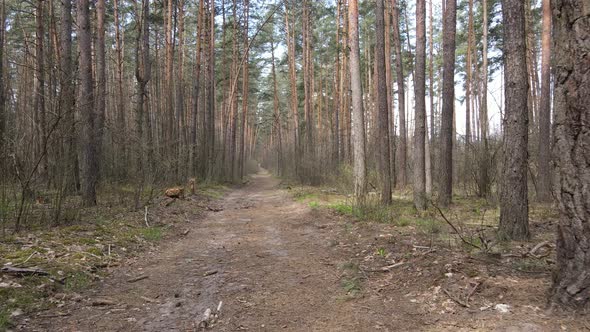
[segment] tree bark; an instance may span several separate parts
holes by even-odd
[[[95,51],[96,55],[97,94],[96,99],[96,120],[94,133],[95,137],[96,150],[96,168],[95,181],[98,182],[100,178],[100,161],[102,157],[102,140],[104,129],[106,106],[106,75],[105,42],[105,0],[97,0],[96,7],[97,20],[96,43]]]
[[[540,202],[547,202],[551,201],[550,151],[551,147],[549,142],[551,142],[550,137],[551,89],[551,73],[550,69],[551,55],[551,0],[543,0],[543,4],[542,43],[541,83],[541,91],[539,113],[538,166],[537,197]]]
[[[482,55],[482,86],[480,112],[480,128],[482,147],[480,152],[479,163],[478,191],[480,197],[488,197],[490,188],[489,183],[488,166],[489,150],[487,134],[488,130],[487,92],[488,80],[488,0],[482,0],[482,12],[483,25],[482,42],[483,46]]]
[[[125,178],[127,175],[126,169],[127,161],[127,155],[126,151],[127,147],[127,138],[126,131],[127,127],[126,123],[127,119],[126,114],[124,97],[123,78],[124,55],[123,52],[123,41],[120,24],[119,0],[113,0],[114,10],[115,36],[115,46],[117,57],[116,65],[117,71],[117,94],[116,98],[117,102],[117,129],[122,143],[120,161],[121,178]]]
[[[527,68],[523,66],[526,62],[525,12],[523,2],[519,0],[502,0],[502,6],[504,29],[505,116],[504,121],[504,160],[501,180],[500,201],[500,213],[499,236],[506,239],[521,240],[530,238],[528,223],[528,197],[527,176],[528,154],[527,150],[528,138],[528,118],[527,95],[529,86]]]
[[[41,156],[41,160],[40,171],[43,176],[47,178],[48,162],[47,153],[42,150],[47,148],[47,126],[45,100],[45,71],[44,48],[44,38],[45,34],[44,23],[44,9],[43,0],[37,0],[35,8],[36,29],[35,50],[35,80],[36,84],[35,87],[34,104],[36,124],[38,139],[38,156]]]
[[[283,175],[284,170],[283,159],[283,152],[282,129],[282,125],[281,116],[279,108],[279,99],[277,79],[276,75],[275,60],[275,53],[274,34],[274,30],[270,35],[271,51],[271,58],[273,86],[273,101],[274,121],[273,126],[275,129],[278,150],[277,153],[277,172],[279,176]]]
[[[416,46],[415,79],[414,85],[415,95],[415,108],[414,149],[414,180],[413,184],[414,188],[414,204],[417,210],[424,210],[426,206],[425,179],[425,124],[426,116],[425,93],[426,84],[425,75],[426,68],[425,64],[426,56],[426,42],[425,21],[426,13],[425,0],[418,0],[416,7]]]
[[[2,161],[0,164],[0,174],[4,174],[3,172],[6,166],[4,161],[6,156],[5,155],[5,147],[4,138],[6,130],[7,117],[5,96],[4,61],[4,44],[5,46],[4,38],[6,26],[5,4],[5,0],[2,0],[0,11],[0,152],[0,157]]]
[[[288,51],[289,70],[290,92],[290,104],[293,117],[294,150],[294,160],[295,174],[299,176],[300,150],[300,136],[299,119],[298,102],[297,81],[296,70],[295,47],[295,43],[294,28],[289,17],[290,13],[290,9],[285,0],[285,22]]]
[[[590,302],[590,221],[590,166],[588,160],[590,153],[590,136],[588,128],[590,121],[590,78],[588,74],[590,67],[589,59],[590,49],[588,42],[588,32],[590,28],[590,14],[587,0],[554,0],[552,1],[555,80],[554,101],[554,126],[553,155],[556,173],[554,189],[560,211],[560,221],[557,231],[557,265],[553,278],[553,285],[550,292],[550,302],[555,305],[578,309],[588,309]]]
[[[353,163],[355,204],[361,208],[365,203],[367,189],[365,145],[365,132],[364,115],[362,95],[363,95],[362,89],[360,67],[359,31],[358,26],[358,0],[350,0],[348,12],[349,26],[350,50],[350,68],[351,82],[352,104],[353,128],[352,137],[353,143],[354,165]]]
[[[245,143],[247,122],[249,87],[249,65],[248,61],[249,57],[249,37],[248,33],[249,13],[249,0],[244,0],[244,21],[245,19],[244,28],[244,41],[245,63],[242,69],[242,110],[241,127],[240,144],[238,166],[238,177],[241,181],[244,177],[245,151]]]
[[[385,54],[384,49],[385,45],[384,38],[384,0],[376,0],[376,8],[375,12],[376,32],[375,58],[377,69],[376,76],[377,86],[376,101],[379,120],[379,146],[380,150],[378,159],[380,179],[382,187],[381,194],[381,202],[386,205],[390,205],[392,200],[391,183],[390,156],[389,121],[389,112],[387,104],[387,93],[386,89],[387,85],[385,81]]]
[[[441,159],[439,164],[440,168],[440,193],[439,197],[441,206],[448,206],[451,202],[452,196],[453,174],[453,152],[454,130],[453,126],[454,118],[454,104],[455,100],[454,83],[455,59],[456,10],[456,0],[446,0],[443,27],[443,98],[441,128]]]
[[[78,104],[82,118],[81,171],[82,193],[82,198],[84,206],[92,206],[96,205],[96,184],[98,167],[96,138],[95,134],[96,120],[94,104],[94,97],[92,67],[90,22],[89,17],[89,4],[88,0],[78,0],[77,13],[79,60],[79,79],[80,83]]]
[[[404,84],[405,78],[403,68],[402,48],[400,30],[400,10],[397,0],[392,0],[393,18],[392,24],[393,28],[393,33],[395,52],[395,62],[397,86],[400,136],[400,142],[398,152],[399,167],[397,173],[399,177],[397,182],[400,188],[405,188],[407,184],[407,137],[405,109],[405,89]]]

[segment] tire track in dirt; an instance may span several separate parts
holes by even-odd
[[[186,237],[164,245],[155,255],[142,258],[135,264],[121,268],[97,288],[83,295],[89,298],[105,297],[116,301],[116,306],[97,307],[85,302],[71,304],[59,310],[69,312],[70,316],[33,320],[27,326],[33,330],[50,331],[194,331],[207,308],[215,309],[219,302],[223,301],[220,319],[208,329],[216,331],[351,331],[370,330],[371,323],[363,317],[358,317],[351,303],[343,300],[343,291],[340,286],[339,259],[330,248],[328,230],[316,227],[323,221],[306,206],[293,200],[287,193],[277,189],[278,181],[262,170],[247,186],[233,191],[222,200],[223,211],[209,213],[204,220],[194,223],[194,228]],[[130,275],[145,274],[150,277],[132,284],[126,282]]]

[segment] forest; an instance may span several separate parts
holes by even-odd
[[[96,0],[0,0],[0,331],[195,331],[200,330],[309,331],[435,331],[479,330],[518,331],[590,330],[586,315],[590,306],[590,4],[588,0]]]

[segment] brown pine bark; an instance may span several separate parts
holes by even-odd
[[[5,0],[2,0],[0,11],[0,152],[0,158],[4,159],[5,148],[4,141],[5,131],[7,119],[5,96],[4,69],[4,36],[6,27],[5,10]],[[0,161],[0,172],[4,170],[4,163]]]
[[[387,85],[385,81],[385,53],[384,49],[385,45],[384,38],[384,0],[377,0],[375,12],[376,32],[375,59],[377,68],[376,77],[377,84],[376,99],[377,109],[379,120],[379,143],[378,162],[381,185],[381,202],[386,205],[390,205],[392,201],[390,159],[389,120],[389,112],[387,104],[387,93],[386,89]]]
[[[202,42],[203,34],[203,24],[204,0],[199,0],[199,10],[197,20],[197,28],[195,60],[194,85],[193,88],[192,114],[191,129],[191,165],[192,175],[195,176],[199,173],[199,167],[197,162],[199,154],[198,138],[198,119],[199,119],[201,83],[200,79],[201,73]],[[200,172],[201,176],[204,172]],[[204,163],[200,164],[204,166]]]
[[[455,101],[454,82],[455,60],[456,9],[456,0],[445,0],[445,7],[443,27],[443,95],[441,127],[441,138],[440,173],[440,181],[439,185],[440,191],[439,198],[441,206],[447,206],[451,203],[452,195],[453,173],[453,164],[454,120],[454,105]]]
[[[466,71],[466,90],[465,94],[466,116],[465,122],[466,126],[466,131],[465,142],[466,146],[465,161],[465,169],[466,173],[469,165],[469,152],[472,139],[471,124],[472,100],[472,55],[474,44],[474,33],[473,10],[473,0],[469,0],[468,7],[468,44],[467,48]]]
[[[46,102],[45,97],[46,93],[45,84],[45,74],[44,39],[45,34],[44,19],[44,9],[43,0],[37,0],[35,7],[36,32],[35,35],[35,88],[34,101],[35,119],[37,131],[37,155],[41,157],[40,171],[46,178],[48,169],[48,162],[46,150],[47,146],[47,138]]]
[[[340,29],[341,15],[341,4],[342,0],[337,0],[337,7],[336,30],[336,41],[337,45],[335,63],[335,69],[333,89],[334,95],[333,126],[332,124],[333,135],[332,160],[335,166],[339,166],[341,157],[340,154],[340,126],[339,122],[341,105],[340,102],[340,74],[341,66],[340,68],[341,46]]]
[[[400,142],[399,147],[397,150],[399,154],[397,159],[399,160],[399,165],[397,173],[399,177],[397,182],[400,188],[404,188],[407,184],[407,137],[405,109],[405,91],[404,82],[405,78],[403,68],[402,50],[400,28],[400,10],[397,3],[397,0],[392,0],[393,18],[392,24],[393,28],[393,34],[395,53],[395,62],[397,86],[400,136]]]
[[[249,12],[249,0],[244,0],[244,45],[243,43],[244,51],[245,63],[242,68],[242,108],[241,129],[238,167],[238,178],[241,180],[244,176],[244,165],[246,161],[245,158],[246,156],[244,151],[245,147],[246,129],[247,125],[246,121],[248,112],[249,81],[249,38],[248,34]]]
[[[151,70],[149,40],[149,0],[142,0],[140,13],[136,13],[136,18],[138,21],[137,27],[135,57],[135,75],[137,82],[137,101],[135,113],[135,126],[137,145],[135,160],[136,160],[136,168],[137,186],[135,197],[135,210],[140,207],[140,195],[143,189],[146,173],[145,161],[151,159],[151,151],[144,157],[144,118],[147,106],[147,85],[151,78]],[[148,138],[148,152],[152,146],[151,142]],[[149,115],[145,118],[149,119]]]
[[[425,0],[418,0],[416,7],[416,52],[414,88],[415,92],[415,108],[414,149],[413,151],[414,155],[414,179],[413,183],[414,191],[414,204],[417,210],[423,210],[426,208],[425,177],[425,141],[426,127],[425,129],[426,113],[425,95],[426,83],[425,75],[426,67],[426,32],[425,23],[426,11]]]
[[[165,107],[164,111],[166,115],[165,126],[165,139],[163,149],[167,156],[175,156],[169,152],[174,152],[176,148],[176,144],[174,141],[174,120],[175,116],[174,103],[173,65],[174,48],[173,33],[173,6],[174,0],[166,0],[165,33],[165,70],[164,83]],[[174,173],[178,170],[174,167]]]
[[[123,82],[123,62],[124,58],[123,49],[123,41],[120,24],[119,0],[113,0],[114,10],[115,40],[116,62],[117,94],[116,93],[117,116],[117,123],[116,125],[119,137],[121,141],[121,154],[119,162],[122,167],[118,167],[122,173],[120,177],[124,178],[127,174],[125,165],[127,165],[127,155],[126,151],[127,147],[127,139],[126,130],[127,126],[126,122],[127,120],[125,106]]]
[[[215,153],[215,75],[215,7],[214,0],[210,0],[209,9],[209,36],[208,73],[207,119],[206,123],[207,127],[207,143],[206,141],[208,152],[208,178],[213,178],[216,154]]]
[[[352,136],[353,144],[354,164],[353,162],[355,204],[360,207],[364,206],[367,190],[365,144],[365,131],[363,102],[362,98],[363,94],[362,89],[360,67],[359,32],[358,23],[358,0],[350,0],[348,10],[350,49],[350,72],[351,82],[353,129]]]
[[[551,56],[551,0],[543,0],[543,4],[542,43],[541,85],[541,91],[539,112],[538,165],[537,197],[540,202],[549,202],[551,198],[550,151],[550,134],[551,92],[551,72],[550,68]]]
[[[488,130],[487,92],[488,80],[488,4],[487,0],[483,0],[482,5],[483,28],[482,39],[483,48],[482,53],[482,81],[481,104],[479,109],[480,113],[479,117],[480,121],[480,130],[482,145],[479,158],[479,162],[478,193],[480,197],[488,197],[490,188],[489,182],[488,159],[489,150],[487,134]]]
[[[294,150],[294,160],[295,174],[299,176],[300,150],[300,138],[299,117],[298,104],[297,81],[296,70],[295,47],[294,27],[290,18],[291,12],[286,0],[284,4],[285,8],[285,22],[288,51],[289,70],[290,90],[290,104],[293,117]]]
[[[429,88],[430,122],[430,139],[426,138],[428,146],[427,153],[426,186],[426,191],[428,195],[431,195],[433,191],[433,181],[435,158],[434,150],[435,130],[434,82],[434,57],[433,52],[434,48],[433,37],[434,39],[433,26],[433,3],[431,0],[429,3],[429,56]]]
[[[96,169],[96,181],[98,184],[100,173],[100,161],[102,157],[102,141],[104,129],[106,106],[106,74],[105,31],[105,0],[97,0],[96,7],[97,20],[96,43],[95,51],[96,61],[97,88],[96,103],[96,120],[94,133],[95,137],[96,151],[96,157],[97,162]]]
[[[557,231],[557,265],[553,277],[553,283],[550,293],[551,304],[577,309],[588,309],[590,302],[590,231],[590,165],[588,161],[590,154],[590,136],[588,132],[590,95],[589,63],[590,49],[588,45],[588,27],[590,27],[590,14],[585,0],[552,0],[555,81],[554,102],[555,122],[554,126],[553,155],[556,173],[554,190],[560,210],[560,221]]]
[[[95,134],[96,120],[94,103],[93,78],[92,72],[91,37],[89,14],[89,4],[88,0],[78,0],[77,5],[77,14],[79,61],[79,85],[78,105],[81,115],[82,128],[81,133],[81,159],[80,163],[81,171],[82,197],[84,206],[92,206],[96,205],[96,187],[98,166],[96,137]]]
[[[528,137],[528,119],[527,96],[529,85],[527,67],[522,65],[526,62],[525,8],[521,0],[502,0],[502,6],[504,29],[504,54],[505,98],[504,139],[503,147],[504,159],[501,180],[500,201],[500,213],[499,236],[506,239],[521,240],[530,238],[528,224],[528,198],[527,175],[528,153],[527,149]]]
[[[276,137],[277,143],[277,172],[280,177],[284,173],[283,156],[283,146],[282,129],[282,125],[281,116],[279,108],[279,99],[277,79],[276,75],[275,60],[275,46],[273,36],[275,32],[271,32],[270,38],[271,48],[271,64],[273,84],[273,103],[274,119],[273,126]]]
[[[185,29],[184,22],[184,0],[179,0],[177,4],[177,14],[178,46],[177,57],[176,80],[176,96],[175,101],[176,121],[175,123],[178,128],[176,137],[177,145],[177,160],[179,172],[177,180],[179,180],[183,178],[182,174],[186,167],[186,161],[184,147],[187,140],[186,121],[185,117],[184,86],[184,33]]]

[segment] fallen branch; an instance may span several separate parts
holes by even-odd
[[[15,267],[21,266],[27,263],[34,255],[39,254],[37,253],[39,252],[35,251],[30,255],[29,254],[28,258],[26,258],[23,262],[15,264],[15,265],[12,266]]]
[[[479,282],[475,284],[475,285],[468,294],[465,302],[468,304],[471,297],[476,291],[477,289],[481,284],[481,282]]]
[[[132,283],[143,280],[149,278],[149,276],[147,275],[143,275],[130,279],[127,280],[128,283]]]
[[[454,296],[447,290],[443,288],[443,292],[453,301],[462,306],[468,308],[470,308],[470,305],[467,303]]]
[[[116,302],[110,299],[103,298],[99,298],[94,300],[93,300],[91,304],[93,306],[107,306],[116,305]]]
[[[5,266],[0,269],[0,273],[18,275],[40,275],[42,276],[49,275],[49,273],[41,269],[37,268],[21,268],[10,266]]]
[[[392,269],[400,266],[406,264],[406,262],[400,262],[387,266],[382,267],[378,269],[363,269],[363,271],[370,272],[388,272]]]
[[[58,312],[54,314],[38,314],[37,317],[42,318],[51,318],[64,317],[69,316],[72,314],[70,313],[66,313]]]
[[[468,241],[463,237],[459,231],[449,220],[438,206],[431,201],[429,201],[432,206],[438,211],[441,217],[445,220],[448,225],[450,225],[462,242],[468,245],[481,250],[482,248],[479,246],[473,243]]]
[[[528,254],[530,256],[539,259],[547,256],[548,254],[540,256],[536,255],[536,252],[540,249],[546,246],[548,246],[550,245],[550,241],[544,241],[538,244],[529,251]]]
[[[207,271],[202,275],[205,276],[210,276],[218,273],[218,271],[216,270],[210,270],[212,271]]]

